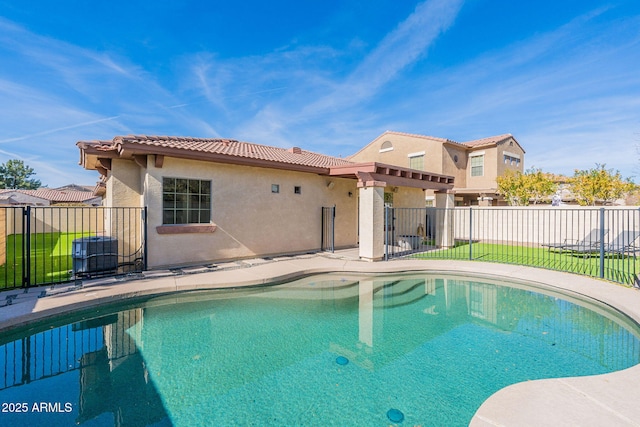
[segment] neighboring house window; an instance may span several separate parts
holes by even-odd
[[[301,186],[294,186],[294,194],[301,194]]]
[[[271,188],[271,192],[274,193],[279,193],[279,184],[272,184]]]
[[[409,168],[419,170],[424,170],[424,160],[425,152],[420,152],[418,153],[412,153],[408,155],[409,159]]]
[[[389,141],[384,141],[381,146],[379,152],[393,151],[393,146],[391,142]]]
[[[520,156],[517,154],[510,153],[508,152],[504,152],[503,154],[504,160],[504,164],[515,166],[519,166],[520,162]]]
[[[163,224],[188,224],[209,223],[211,220],[211,181],[177,178],[169,178],[165,177],[163,180]]]
[[[483,176],[484,170],[483,172],[484,155],[476,155],[471,157],[471,176],[474,177],[479,176]]]

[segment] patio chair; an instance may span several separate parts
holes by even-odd
[[[595,252],[600,250],[600,239],[601,235],[604,236],[608,233],[608,229],[601,230],[601,229],[591,229],[590,233],[580,240],[565,239],[562,243],[558,243],[542,244],[543,247],[549,247],[550,250],[554,249],[562,251],[567,251],[585,253]]]
[[[614,240],[605,247],[605,251],[609,254],[631,255],[636,256],[636,253],[640,252],[640,246],[637,246],[637,242],[640,237],[640,230],[624,230]]]

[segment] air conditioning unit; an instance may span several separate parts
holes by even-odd
[[[93,236],[74,239],[72,243],[72,250],[73,272],[74,276],[87,275],[94,273],[100,273],[112,271],[116,271],[118,267],[118,243],[117,239],[107,236]]]

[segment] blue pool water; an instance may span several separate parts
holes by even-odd
[[[100,309],[98,313],[59,320],[1,337],[0,356],[0,425],[165,426],[310,426],[467,425],[482,402],[498,390],[513,383],[543,378],[600,374],[630,367],[640,362],[639,330],[633,322],[601,307],[524,288],[451,277],[413,274],[370,277],[330,275],[312,277],[277,286],[229,291],[213,291],[150,299],[125,307]]]

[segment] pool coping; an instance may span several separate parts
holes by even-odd
[[[464,261],[399,259],[388,262],[373,263],[321,254],[284,258],[273,262],[244,262],[236,268],[211,269],[204,267],[180,270],[180,275],[168,270],[147,272],[145,276],[122,278],[108,278],[83,281],[81,288],[70,284],[47,288],[43,287],[0,292],[0,301],[12,302],[0,308],[0,333],[23,325],[73,311],[133,298],[200,290],[242,287],[281,282],[308,275],[333,272],[344,273],[367,273],[428,272],[459,275],[466,274],[500,280],[515,280],[529,282],[539,287],[595,299],[620,311],[640,324],[640,291],[605,281],[573,274],[516,265]],[[603,375],[539,380],[515,384],[498,391],[483,403],[469,424],[474,427],[495,426],[525,426],[564,425],[599,426],[603,425],[640,426],[640,407],[632,398],[640,383],[640,364],[625,370]]]

